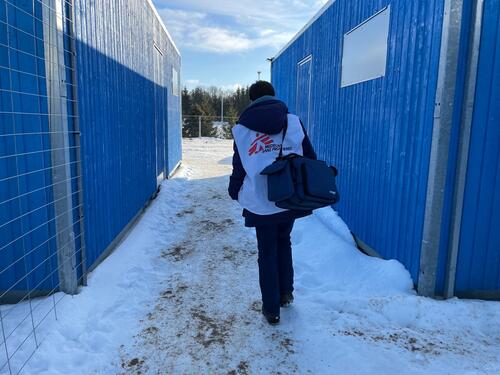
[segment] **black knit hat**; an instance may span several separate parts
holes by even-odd
[[[266,81],[258,81],[251,85],[251,86],[249,90],[249,96],[251,101],[254,101],[261,97],[266,96],[275,96],[275,90],[271,83],[270,83]]]

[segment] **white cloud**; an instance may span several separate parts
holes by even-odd
[[[212,0],[208,1],[192,0],[156,0],[155,2],[159,8],[174,8],[205,13],[219,15],[234,17],[255,17],[260,19],[265,22],[270,22],[281,24],[285,24],[291,20],[302,21],[305,15],[304,12],[311,14],[315,12],[314,8],[327,1],[309,0],[298,1],[282,0]]]
[[[222,91],[227,92],[233,92],[240,88],[240,89],[244,87],[243,85],[239,83],[237,83],[233,84],[225,85],[221,86]]]
[[[231,30],[218,27],[199,27],[188,34],[187,46],[197,49],[210,52],[221,53],[240,52],[252,49],[252,40],[247,37],[244,33],[238,33]]]
[[[262,47],[271,47],[277,50],[289,41],[293,36],[314,14],[328,0],[295,0],[291,1],[279,0],[213,0],[209,1],[189,0],[156,0],[157,7],[167,27],[181,47],[201,51],[224,54],[246,52]]]

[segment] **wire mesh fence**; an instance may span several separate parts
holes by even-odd
[[[226,139],[232,139],[231,129],[238,121],[238,117],[211,116],[191,115],[183,115],[182,119],[183,137],[187,138],[204,137],[214,137]]]
[[[73,20],[73,3],[68,0],[0,0],[0,310],[0,374],[19,374],[48,334],[48,321],[57,319],[57,307],[66,294],[73,294],[85,280],[85,266],[80,169],[80,146],[77,110]]]

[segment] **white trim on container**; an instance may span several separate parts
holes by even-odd
[[[313,56],[314,55],[310,54],[304,58],[297,63],[298,66],[300,66],[312,60]]]
[[[290,47],[308,28],[326,12],[329,8],[336,0],[328,0],[328,1],[316,14],[291,40],[274,56],[273,60],[277,59],[280,55]]]
[[[165,32],[166,33],[168,38],[172,44],[178,55],[181,56],[181,54],[173,39],[171,35],[167,29],[155,6],[152,1],[153,0],[147,0],[147,2],[152,10],[153,10],[154,14]]]

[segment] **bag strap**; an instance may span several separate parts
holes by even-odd
[[[285,139],[288,127],[288,114],[287,112],[285,122],[283,130],[283,134],[282,143],[279,154],[278,159],[281,159],[283,156],[284,141]]]

